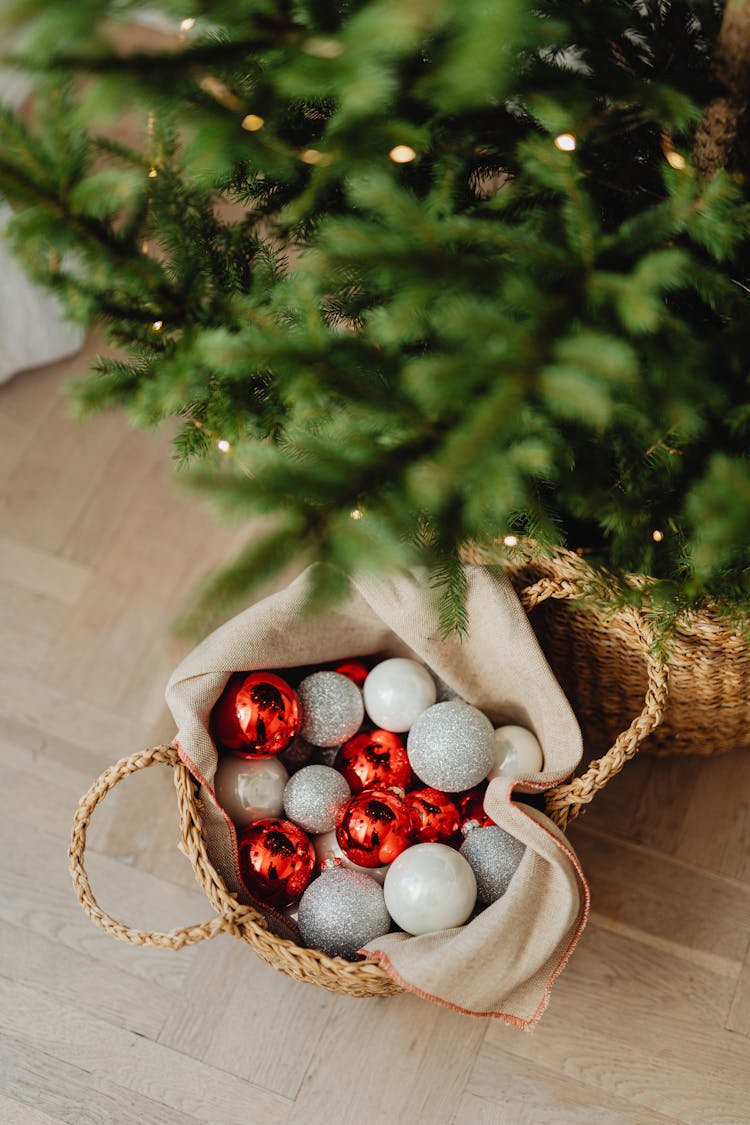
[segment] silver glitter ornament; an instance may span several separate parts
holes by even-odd
[[[460,850],[460,854],[467,860],[474,872],[477,884],[477,897],[479,902],[485,905],[491,904],[504,895],[527,847],[499,826],[476,827],[469,832]]]
[[[322,671],[311,674],[302,681],[297,690],[302,710],[301,736],[316,747],[330,747],[337,746],[351,737],[356,733],[364,718],[364,708],[361,691],[350,679],[336,672]]]
[[[413,770],[425,784],[448,793],[459,792],[471,788],[485,778],[493,763],[493,728],[489,719],[476,708],[462,701],[449,701],[436,704],[425,711],[417,718],[408,735],[407,752]]]
[[[305,945],[318,949],[331,956],[341,956],[352,960],[360,948],[389,931],[391,922],[385,903],[382,887],[370,875],[339,867],[325,870],[305,891],[300,901],[298,911],[298,923]]]
[[[327,832],[335,827],[341,812],[351,797],[350,789],[344,777],[336,770],[328,766],[314,764],[302,768],[289,779],[283,791],[283,803],[286,816],[305,831],[313,833]]]

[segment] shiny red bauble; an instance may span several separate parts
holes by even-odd
[[[290,821],[279,819],[264,819],[251,824],[238,837],[240,868],[247,889],[261,900],[271,905],[279,907],[286,906],[299,899],[311,880],[315,869],[316,857],[312,842],[304,831]]]
[[[366,790],[352,798],[345,808],[336,831],[336,836],[340,847],[349,860],[362,867],[373,868],[389,864],[414,841],[410,808],[398,795],[385,789],[375,788]]]
[[[406,802],[412,812],[413,829],[416,835],[416,842],[421,843],[435,842],[452,846],[462,842],[459,812],[454,800],[448,795],[437,789],[428,787],[412,791],[406,796]]]
[[[345,676],[362,689],[363,684],[369,673],[367,667],[359,661],[346,661],[335,667],[334,671]]]
[[[270,672],[251,672],[233,674],[213,709],[211,719],[211,733],[216,742],[240,755],[251,758],[273,756],[286,748],[299,732],[301,721],[301,710],[297,694],[284,680]]]
[[[455,797],[454,799],[459,812],[461,830],[470,822],[475,822],[480,827],[492,826],[495,822],[484,812],[484,796],[488,785],[484,782]]]
[[[409,761],[406,749],[399,735],[385,730],[374,730],[367,732],[360,732],[346,742],[340,749],[334,764],[347,781],[353,795],[371,787],[386,788],[393,786],[406,790],[416,782]]]

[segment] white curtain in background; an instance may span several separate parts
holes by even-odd
[[[0,383],[6,381],[17,372],[59,360],[75,353],[82,346],[83,336],[81,331],[63,321],[61,311],[55,299],[30,281],[12,257],[3,237],[3,230],[11,212],[7,206],[0,202]],[[21,104],[30,89],[22,74],[0,71],[0,100],[15,107]]]

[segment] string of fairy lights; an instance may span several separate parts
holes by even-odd
[[[209,75],[203,77],[199,83],[202,89],[228,108],[234,111],[242,110],[242,103],[225,84]],[[310,38],[304,46],[306,53],[319,57],[332,59],[338,57],[344,49],[342,44],[333,39]],[[686,159],[674,148],[668,132],[662,133],[662,149],[666,160],[672,168],[679,171],[686,170]],[[297,153],[298,159],[309,166],[329,165],[334,158],[332,154],[313,148],[304,148]],[[408,164],[417,158],[417,152],[410,144],[398,143],[389,150],[388,157],[394,164]],[[577,138],[573,133],[563,132],[553,137],[552,142],[561,153],[574,153],[577,148]],[[206,432],[222,455],[232,454],[233,447],[230,441],[211,432],[199,420],[191,419],[195,427]],[[245,132],[256,133],[265,128],[265,120],[259,113],[244,113],[239,125]],[[196,25],[196,17],[185,17],[179,23],[178,42],[184,42]],[[147,134],[152,148],[155,126],[154,113],[148,113]],[[510,549],[519,545],[519,538],[514,534],[506,534],[501,541]],[[353,521],[360,521],[365,515],[364,508],[358,504],[348,514]],[[664,532],[656,527],[650,535],[655,543],[661,543],[665,537]],[[156,179],[159,173],[156,161],[151,161],[148,173],[150,179]],[[151,329],[160,333],[164,326],[163,319],[154,319]],[[145,241],[142,246],[143,253],[148,253],[149,245]]]

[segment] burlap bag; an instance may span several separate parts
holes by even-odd
[[[250,607],[210,635],[177,667],[167,687],[167,699],[176,723],[179,755],[200,783],[207,851],[214,865],[241,901],[250,901],[240,876],[235,829],[216,803],[212,788],[218,755],[208,732],[209,714],[232,671],[313,665],[356,655],[411,656],[422,661],[462,697],[485,712],[495,725],[514,722],[534,730],[544,750],[545,772],[525,780],[525,791],[543,790],[564,780],[578,765],[583,750],[578,724],[540,649],[515,592],[506,577],[484,566],[468,567],[468,636],[441,640],[438,627],[437,594],[420,580],[352,580],[347,599],[334,609],[315,615],[306,611],[309,570],[286,589]],[[552,984],[579,938],[588,912],[588,889],[578,861],[566,838],[547,817],[528,806],[510,802],[515,784],[499,778],[488,789],[484,808],[496,822],[526,844],[526,852],[505,896],[462,927],[417,937],[393,932],[372,943],[363,954],[379,961],[402,988],[469,1014],[500,1017],[520,1026],[532,1026],[543,1012]]]

